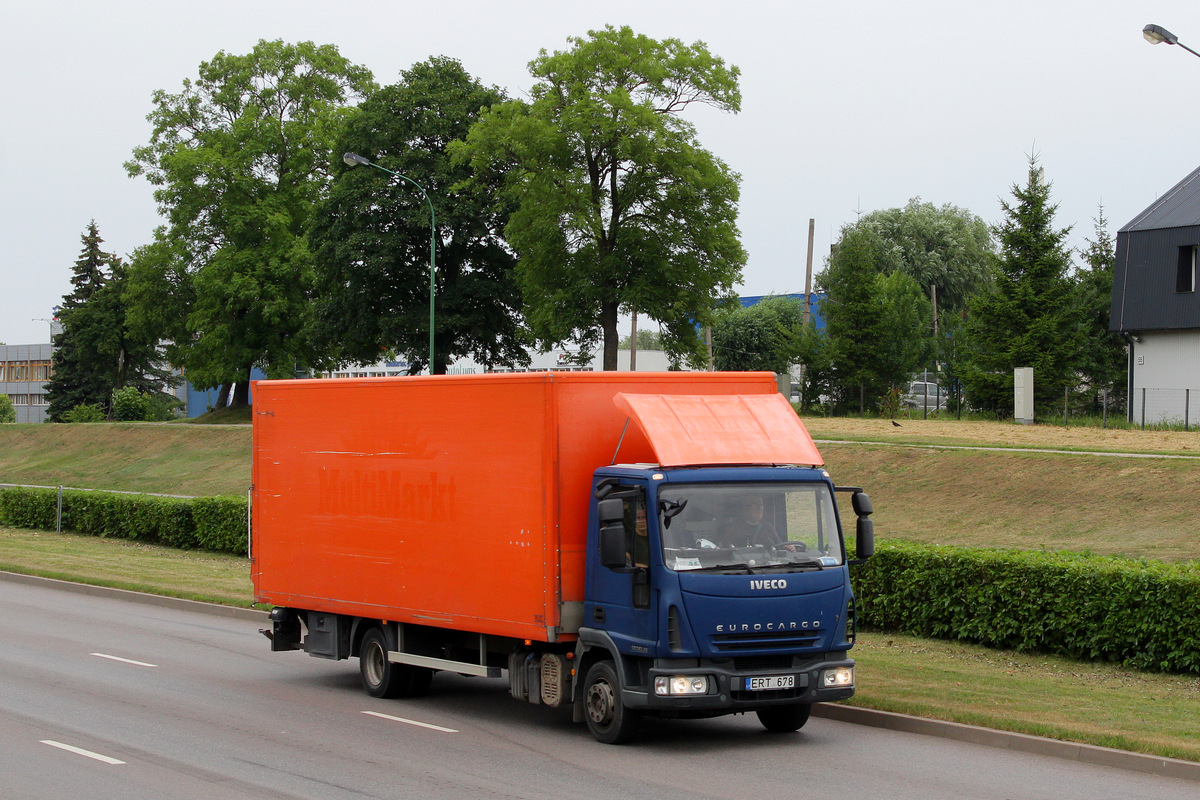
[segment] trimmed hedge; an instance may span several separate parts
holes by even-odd
[[[71,489],[63,491],[62,528],[86,535],[123,538],[185,549],[200,549],[244,555],[247,549],[246,521],[247,501],[239,497],[178,498]],[[0,523],[18,527],[48,530],[56,529],[57,489],[14,487],[0,491]]]
[[[890,542],[881,546],[870,561],[855,570],[854,581],[864,626],[927,637],[968,641],[997,648],[1058,654],[1078,660],[1105,660],[1140,669],[1200,674],[1200,563],[1175,564],[1064,552],[971,549]]]

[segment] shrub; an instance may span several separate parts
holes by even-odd
[[[14,487],[0,491],[0,522],[16,527],[46,530],[55,530],[57,497],[55,489],[35,489],[20,487]]]
[[[998,648],[1052,653],[1082,660],[1108,660],[1139,669],[1200,673],[1200,564],[1174,564],[1063,552],[980,550],[890,542],[880,548],[870,562],[856,569],[855,584],[865,626],[929,637],[969,641]]]
[[[898,387],[893,387],[885,394],[880,399],[880,416],[884,418],[894,419],[898,414],[900,410],[903,394],[903,390]]]
[[[206,497],[196,499],[192,505],[196,534],[200,547],[206,550],[238,554],[247,554],[247,500],[240,497]]]
[[[87,535],[117,537],[187,549],[197,548],[240,555],[246,555],[246,501],[239,497],[197,498],[176,498],[148,495],[66,489],[62,495],[62,529]],[[51,531],[56,529],[57,489],[15,487],[0,491],[0,524]]]
[[[132,386],[127,386],[113,392],[112,399],[113,418],[118,421],[144,421],[148,419],[152,410],[150,399]]]
[[[0,393],[0,424],[7,423],[16,423],[16,412],[10,397],[4,393]]]
[[[106,418],[103,409],[97,404],[80,404],[66,411],[62,416],[63,421],[69,423],[86,423],[103,422]]]
[[[145,420],[159,422],[170,421],[178,417],[183,406],[182,402],[173,396],[164,393],[160,393],[150,398],[150,408]]]

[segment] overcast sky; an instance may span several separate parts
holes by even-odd
[[[148,142],[152,91],[176,91],[217,51],[245,54],[262,38],[335,44],[346,58],[370,68],[381,85],[395,82],[399,71],[434,54],[458,58],[477,79],[525,97],[532,83],[526,66],[540,49],[566,50],[566,38],[610,23],[654,37],[706,42],[710,50],[741,69],[742,112],[732,116],[706,109],[691,114],[703,143],[742,176],[739,225],[749,257],[741,294],[803,291],[808,219],[816,219],[816,270],[844,225],[871,210],[901,206],[911,198],[963,207],[995,224],[1013,184],[1025,181],[1028,154],[1038,152],[1059,206],[1058,226],[1073,226],[1072,246],[1082,246],[1101,202],[1114,232],[1200,163],[1200,60],[1179,47],[1148,44],[1139,33],[1146,23],[1160,24],[1200,51],[1200,5],[1183,1],[1061,0],[711,2],[707,0],[579,3],[564,0],[280,1],[17,0],[7,3],[0,32],[0,341],[11,344],[47,341],[47,319],[68,289],[84,228],[95,218],[107,249],[125,256],[149,240],[160,221],[146,180],[128,178],[122,166],[134,147]]]

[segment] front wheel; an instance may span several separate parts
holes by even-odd
[[[637,725],[636,713],[622,705],[620,694],[620,683],[612,661],[599,661],[590,667],[586,676],[584,688],[585,716],[589,730],[597,741],[610,744],[617,744],[628,740],[635,732]]]
[[[761,723],[767,731],[774,733],[782,733],[793,732],[803,727],[809,719],[812,707],[812,703],[799,703],[790,705],[773,706],[758,710],[757,715]]]

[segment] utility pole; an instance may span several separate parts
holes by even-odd
[[[810,311],[814,241],[815,219],[811,217],[809,221],[805,288],[804,305],[802,313],[802,320],[805,327],[807,327],[809,320]]]
[[[637,313],[635,309],[632,313],[632,327],[630,339],[630,366],[629,368],[631,372],[636,371],[637,337]]]

